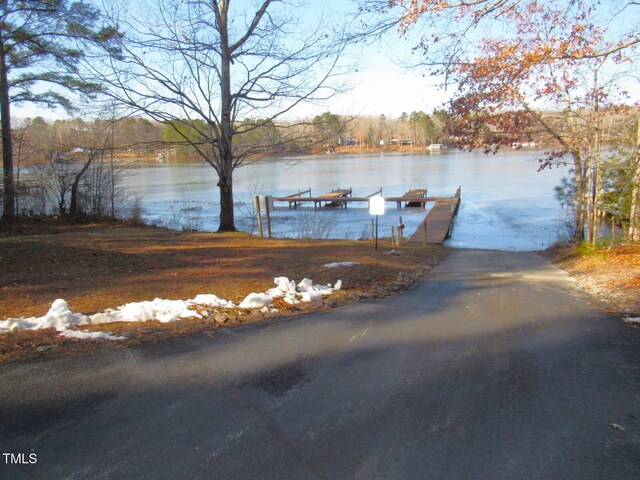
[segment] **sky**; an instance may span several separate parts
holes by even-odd
[[[403,112],[422,111],[429,113],[438,108],[442,108],[450,97],[452,91],[446,91],[439,87],[439,80],[418,69],[402,67],[403,60],[411,56],[411,50],[418,42],[418,35],[411,31],[406,38],[391,30],[383,39],[367,45],[355,45],[349,49],[348,55],[357,59],[359,66],[344,79],[352,88],[346,93],[331,99],[323,104],[306,105],[294,111],[290,116],[294,118],[309,118],[327,111],[346,116],[368,116],[377,117],[383,114],[389,118],[398,118]],[[357,0],[308,0],[309,9],[301,9],[303,20],[313,24],[321,17],[322,12],[327,13],[327,18],[357,25],[358,21],[353,12],[357,5]],[[65,112],[48,110],[27,104],[23,106],[13,105],[13,117],[18,118],[41,116],[49,120],[66,117]],[[636,79],[629,79],[630,99],[637,99],[640,95],[640,83]],[[249,12],[245,5],[253,4],[255,0],[234,0],[233,4],[238,12]],[[142,0],[131,0],[132,8],[140,7]],[[626,22],[637,22],[637,19],[628,18]],[[629,31],[629,26],[623,21],[625,29]]]
[[[394,31],[390,31],[381,39],[365,44],[356,45],[350,48],[348,55],[357,59],[357,71],[350,74],[346,80],[353,86],[348,93],[328,102],[325,108],[316,106],[321,110],[346,115],[378,116],[383,114],[389,118],[398,118],[403,112],[422,111],[429,113],[443,105],[449,99],[449,94],[438,87],[438,79],[416,69],[402,66],[407,58],[411,57],[411,49],[418,44],[418,36],[410,32],[405,37]],[[335,15],[343,17],[353,16],[353,9],[357,7],[357,1],[341,0],[330,0],[318,1],[313,2],[317,9],[308,13],[309,18],[318,14],[319,9],[330,9]]]
[[[379,116],[383,114],[389,118],[398,118],[403,112],[422,111],[430,113],[435,109],[443,107],[451,94],[438,86],[439,80],[415,68],[404,68],[400,66],[402,59],[410,56],[411,49],[418,43],[418,36],[411,31],[407,37],[401,37],[396,31],[390,31],[384,39],[365,45],[356,45],[350,49],[349,55],[358,59],[358,68],[347,75],[346,80],[352,87],[348,92],[332,99],[323,104],[306,105],[296,110],[292,115],[296,118],[309,118],[327,111],[341,115],[354,116]],[[299,10],[305,20],[312,24],[321,17],[322,12],[327,13],[331,19],[345,19],[356,24],[353,13],[357,0],[308,0],[308,8],[291,11],[297,15]],[[65,118],[64,112],[47,110],[31,105],[26,105],[22,107],[14,106],[13,116],[19,118],[41,116],[47,119]],[[247,11],[246,5],[253,4],[255,0],[234,0],[233,4],[238,11]],[[640,95],[640,82],[630,81],[631,99]],[[134,6],[145,0],[132,0]]]
[[[352,87],[349,92],[332,99],[325,104],[305,106],[298,111],[298,115],[305,117],[320,114],[326,111],[342,115],[373,116],[377,117],[383,114],[389,118],[398,118],[403,112],[422,111],[430,113],[437,108],[441,108],[448,98],[448,93],[437,86],[437,78],[425,76],[418,72],[398,66],[392,58],[388,48],[381,49],[376,46],[369,46],[362,54],[362,63],[357,72],[349,74],[346,80]],[[13,108],[13,116],[19,118],[41,116],[46,119],[67,118],[64,112],[46,109],[31,105]]]
[[[449,93],[438,86],[438,79],[417,70],[400,66],[394,58],[394,51],[392,47],[375,45],[364,48],[361,54],[362,66],[355,72],[349,75],[348,80],[354,86],[348,93],[328,102],[326,109],[334,113],[346,115],[378,116],[383,114],[389,118],[398,118],[403,112],[422,111],[430,113],[435,109],[442,108],[449,97]]]
[[[415,43],[412,39],[401,39],[394,31],[386,39],[367,45],[360,45],[353,48],[349,54],[358,58],[358,70],[347,75],[346,81],[352,87],[347,93],[321,104],[306,105],[296,112],[297,117],[310,117],[329,111],[342,115],[379,116],[383,114],[389,118],[398,118],[403,112],[422,111],[430,113],[437,108],[441,108],[449,96],[446,92],[438,88],[436,79],[415,70],[400,67],[398,59],[407,54]],[[309,4],[314,7],[304,13],[311,19],[319,14],[320,9],[331,9],[335,15],[352,15],[345,10],[353,9],[353,4],[342,0],[310,0]],[[46,109],[29,104],[13,107],[13,117],[18,118],[41,116],[49,121],[68,117],[63,111]]]

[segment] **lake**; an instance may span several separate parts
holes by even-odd
[[[384,196],[400,195],[412,188],[428,188],[428,196],[451,196],[459,185],[462,190],[462,202],[452,235],[446,244],[453,247],[510,250],[536,250],[545,248],[557,240],[561,209],[554,195],[554,188],[567,173],[566,169],[554,169],[537,172],[537,159],[542,152],[524,150],[499,152],[495,155],[449,149],[443,153],[431,154],[322,155],[260,160],[237,169],[234,178],[237,228],[255,233],[252,209],[252,195],[285,195],[310,188],[315,197],[336,188],[353,188],[353,196],[366,196],[381,188]],[[219,210],[217,179],[212,166],[200,163],[154,163],[131,169],[127,180],[133,192],[141,198],[145,219],[177,228],[189,226],[212,231],[217,230]],[[314,228],[332,238],[365,238],[371,235],[370,219],[367,204],[350,204],[348,208],[314,210],[313,205],[293,210],[281,203],[272,214],[272,228],[274,236],[295,237],[304,229]],[[410,235],[422,221],[428,208],[398,208],[388,202],[385,214],[379,217],[379,235],[389,237],[391,225],[398,225],[401,216],[406,227],[404,235]]]

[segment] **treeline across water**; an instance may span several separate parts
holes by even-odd
[[[209,127],[201,121],[185,119],[164,124],[143,118],[85,120],[80,118],[65,120],[48,121],[40,117],[14,121],[13,136],[16,147],[16,168],[43,164],[51,154],[61,155],[78,154],[80,150],[111,149],[117,158],[152,160],[160,158],[176,161],[188,160],[197,156],[198,139]],[[404,113],[396,119],[382,115],[376,117],[339,115],[329,112],[308,119],[286,122],[275,122],[269,119],[246,119],[238,123],[235,138],[235,149],[243,152],[249,150],[257,154],[317,152],[332,148],[355,146],[369,149],[397,145],[427,146],[433,143],[445,143],[449,142],[450,117],[444,110],[436,110],[430,114],[420,111]]]
[[[198,159],[199,137],[206,137],[209,126],[198,120],[185,120],[162,123],[139,117],[86,120],[81,118],[50,121],[37,117],[15,120],[12,132],[16,189],[16,212],[20,215],[56,214],[60,215],[108,217],[136,216],[136,192],[125,188],[125,168],[136,162],[186,162]],[[252,152],[248,159],[267,155],[311,153],[334,151],[339,148],[356,147],[361,150],[393,146],[411,146],[445,142],[449,116],[443,111],[436,111],[430,115],[420,111],[403,114],[398,118],[341,116],[328,112],[305,120],[275,123],[271,120],[247,119],[237,124],[234,147],[237,152]]]

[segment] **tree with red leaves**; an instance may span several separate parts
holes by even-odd
[[[634,62],[640,33],[636,20],[638,2],[619,1],[603,3],[597,1],[471,0],[392,0],[387,2],[365,1],[362,10],[383,12],[387,20],[378,25],[395,26],[403,35],[414,29],[423,32],[417,50],[422,54],[423,64],[434,74],[444,76],[446,85],[455,84],[456,90],[450,103],[455,129],[452,133],[462,147],[483,145],[487,151],[511,144],[530,134],[555,146],[540,159],[540,169],[571,163],[576,189],[574,204],[575,217],[573,240],[595,242],[597,235],[597,220],[602,179],[602,151],[606,141],[603,131],[603,119],[624,110],[629,101],[624,89],[625,75]],[[640,220],[631,216],[632,229]]]

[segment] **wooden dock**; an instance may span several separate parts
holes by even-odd
[[[313,203],[315,208],[324,207],[341,207],[346,208],[348,204],[357,202],[368,203],[372,196],[383,193],[381,189],[365,196],[353,197],[351,188],[345,189],[338,188],[318,196],[312,196],[311,189],[284,196],[276,196],[272,197],[273,202],[286,202],[290,208],[296,208],[305,203]],[[407,206],[419,206],[424,207],[426,203],[434,200],[426,196],[428,189],[411,189],[401,196],[388,197],[384,197],[385,202],[394,202],[399,209],[403,203]]]
[[[282,197],[276,197],[277,201],[288,202],[289,204],[289,208],[293,207],[296,208],[301,205],[306,198],[305,195],[308,194],[308,197],[311,197],[311,189],[307,189],[309,190],[302,191]]]
[[[315,208],[324,206],[333,207],[342,206],[340,207],[345,207],[352,194],[352,188],[346,189],[337,188],[336,189],[316,197],[312,196],[311,189],[306,190],[280,197],[276,196],[272,197],[273,202],[287,202],[290,209],[291,207],[296,208],[306,203],[313,203]]]
[[[339,207],[346,208],[347,204],[347,200],[352,194],[352,189],[341,189],[339,188],[323,194],[316,200],[314,200],[314,208],[321,207],[323,202],[326,207]]]
[[[427,197],[427,189],[410,189],[401,196],[383,197],[385,202],[395,203],[398,208],[418,206],[425,207],[426,203],[435,203],[415,232],[409,238],[408,242],[417,243],[425,243],[425,231],[426,233],[426,243],[442,244],[451,234],[455,217],[458,211],[461,200],[461,189],[459,186],[453,196]],[[280,197],[271,197],[274,203],[279,202],[287,202],[290,208],[296,208],[306,203],[314,203],[314,208],[325,207],[339,207],[346,208],[349,203],[358,202],[369,203],[371,197],[382,193],[382,189],[365,196],[353,197],[351,188],[338,188],[318,196],[312,196],[311,189]]]
[[[454,196],[450,197],[431,197],[430,201],[435,200],[435,204],[413,235],[409,238],[409,242],[416,243],[425,243],[425,228],[426,230],[426,242],[441,244],[450,236],[452,230],[455,217],[458,211],[461,199],[461,189],[459,186]]]
[[[396,201],[397,206],[399,209],[404,201],[406,207],[417,207],[419,206],[424,207],[426,203],[427,188],[423,189],[412,189],[408,191],[402,196],[388,201]]]

